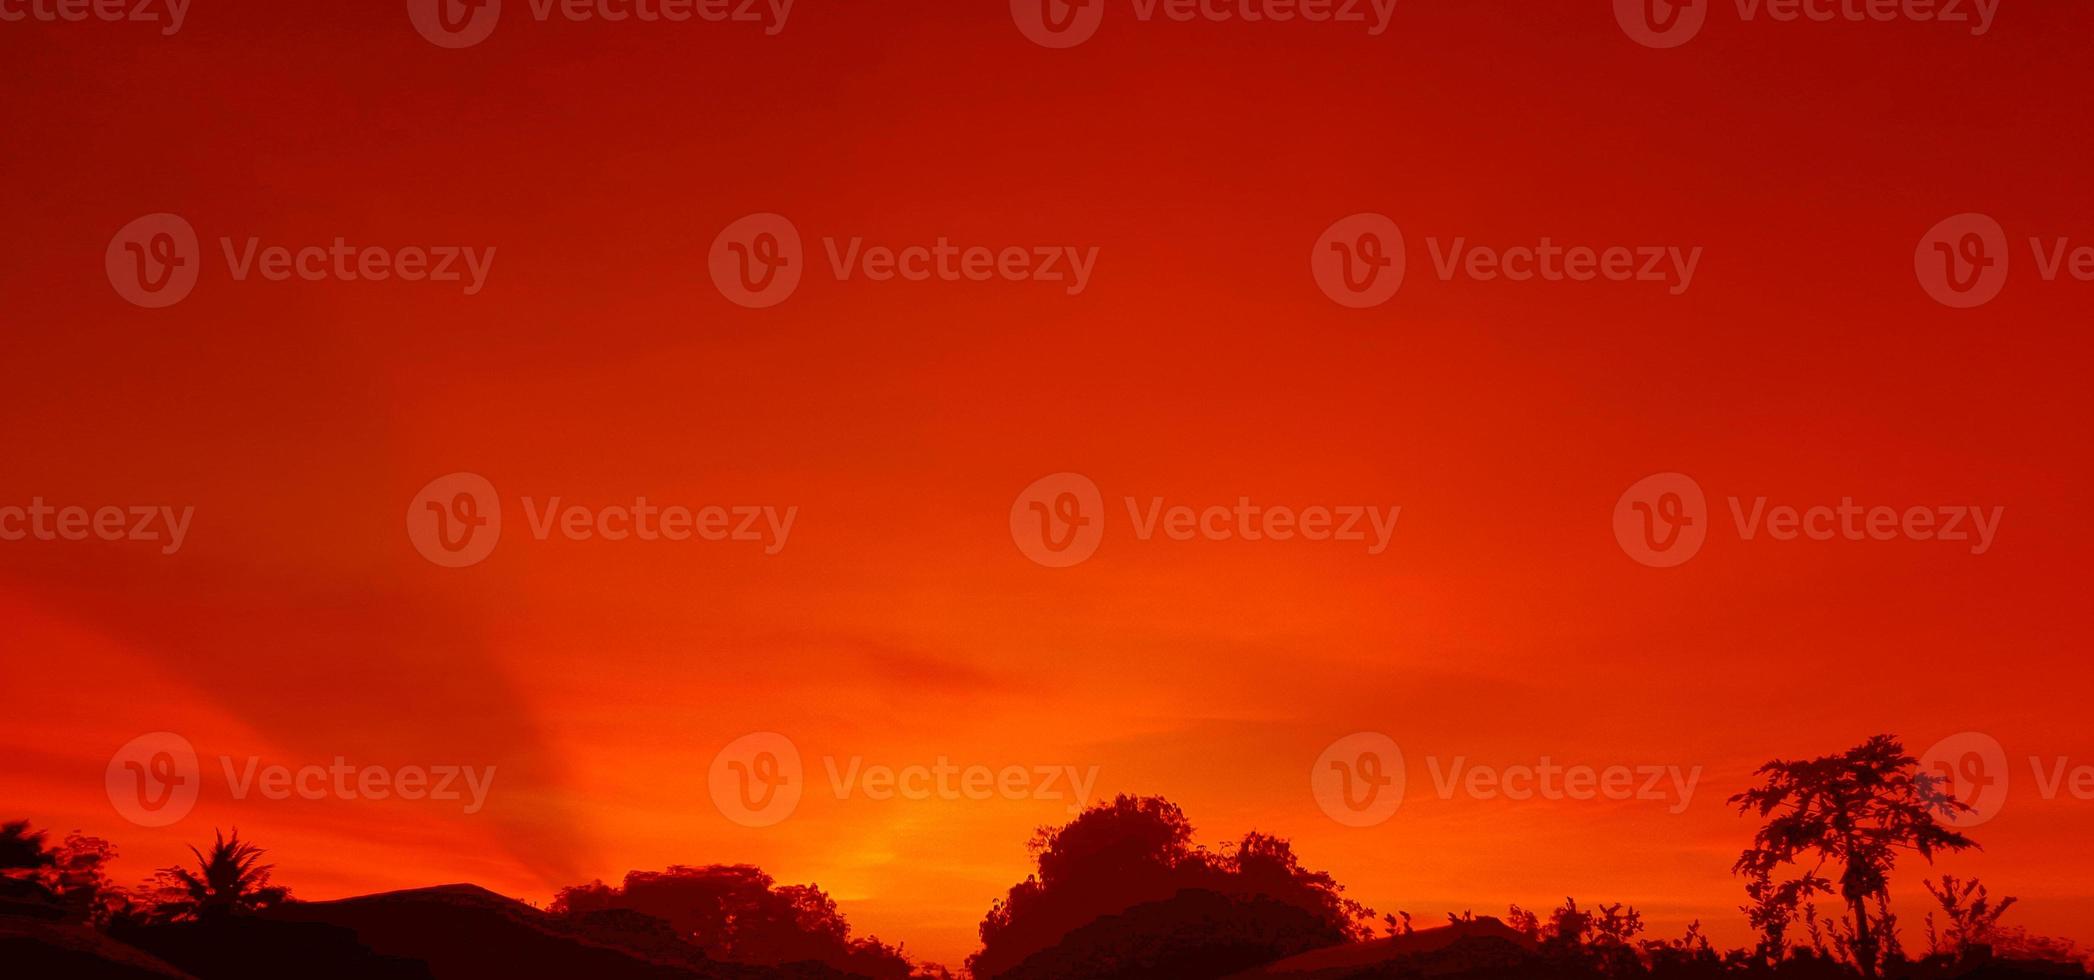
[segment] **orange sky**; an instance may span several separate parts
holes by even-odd
[[[1099,791],[1167,794],[1213,842],[1255,828],[1279,833],[1369,905],[1424,916],[1561,900],[1632,901],[1665,933],[1701,916],[1725,942],[1745,938],[1730,864],[1752,828],[1722,805],[1756,764],[1900,732],[1916,750],[1968,730],[2006,746],[2014,788],[1974,854],[1943,865],[2023,898],[2011,920],[2091,940],[2094,801],[2038,793],[2028,758],[2094,765],[2086,701],[2085,314],[2094,284],[2036,276],[2026,239],[2094,241],[2083,52],[2094,9],[2070,3],[2010,7],[1981,39],[1949,25],[1745,22],[1725,3],[1691,44],[1664,52],[1630,42],[1605,4],[1399,3],[1383,36],[1350,25],[1140,22],[1118,3],[1089,43],[1053,52],[1025,40],[1004,5],[805,4],[775,37],[749,24],[536,23],[519,0],[479,47],[438,49],[393,8],[199,0],[174,38],[137,24],[0,24],[11,76],[0,265],[6,345],[0,504],[194,506],[179,552],[133,542],[0,542],[0,638],[14,695],[0,728],[2,814],[114,838],[138,877],[221,825],[253,833],[301,898],[466,879],[542,902],[561,884],[675,863],[746,862],[829,889],[858,928],[956,965],[989,903],[1026,873],[1030,829],[1068,819],[1067,800],[836,800],[820,763],[1097,766]],[[231,799],[216,759],[323,765],[339,755],[360,763],[497,765],[487,805]],[[838,282],[818,243],[925,244],[1096,246],[1097,268],[1080,296],[1039,282]],[[2005,508],[1990,551],[1922,541],[1742,541],[1727,522],[1728,500]],[[496,247],[488,284],[233,281],[217,242],[328,243]],[[531,540],[522,498],[602,505],[651,502],[797,507],[788,544]],[[1441,280],[1425,240],[1527,245],[1556,243],[1703,248],[1693,285]],[[1124,498],[1146,503],[1401,506],[1384,554],[1347,543],[1137,540]],[[1437,798],[1428,765],[1537,763],[1705,767],[1691,804]],[[1409,236],[1409,278],[1386,306],[1345,310],[1320,294],[1304,256],[1335,219],[1384,212]],[[1914,281],[1914,245],[1937,220],[1975,210],[2000,221],[2015,252],[2005,292],[1980,309],[1946,309]],[[1410,798],[1388,823],[1351,829],[1323,815],[1306,777],[1327,744],[1357,731],[1387,732],[1409,761]],[[102,773],[126,740],[177,731],[206,758],[202,802],[175,827],[134,827],[110,806]],[[416,553],[401,516],[425,483],[455,471],[484,475],[504,498],[504,539],[482,564],[441,569]],[[773,309],[743,309],[713,288],[706,253],[722,227],[761,211],[788,215],[807,242],[805,282]],[[1681,568],[1645,568],[1616,545],[1610,514],[1631,483],[1677,470],[1709,493],[1709,544]],[[103,270],[111,235],[151,212],[182,214],[205,241],[195,294],[162,311],[126,304]],[[731,740],[784,732],[807,760],[807,798],[778,826],[737,826],[707,794],[707,767]],[[1008,527],[1016,494],[1053,472],[1081,472],[1103,490],[1106,534],[1095,558],[1062,570],[1027,561]]]

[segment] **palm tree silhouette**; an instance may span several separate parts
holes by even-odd
[[[163,917],[204,919],[254,911],[281,903],[288,897],[288,889],[269,884],[274,865],[258,863],[265,851],[253,843],[241,840],[236,827],[229,839],[220,831],[208,854],[190,846],[197,860],[196,870],[176,866],[162,870],[163,892],[170,897],[159,905]]]

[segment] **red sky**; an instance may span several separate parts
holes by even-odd
[[[859,929],[957,964],[990,902],[1026,873],[1031,828],[1068,819],[1068,800],[836,800],[820,763],[1097,766],[1099,791],[1168,795],[1210,840],[1271,830],[1373,907],[1421,915],[1578,899],[1635,902],[1663,933],[1699,916],[1726,942],[1745,938],[1730,863],[1752,829],[1722,803],[1767,758],[1825,753],[1892,731],[1917,750],[1970,730],[2006,747],[2012,790],[1973,854],[1941,865],[2022,897],[2013,921],[2091,940],[2094,801],[2040,793],[2029,762],[2094,765],[2086,724],[2085,318],[2094,283],[2039,277],[2027,239],[2093,244],[2085,4],[2009,6],[1982,38],[1955,24],[1748,21],[1724,3],[1690,44],[1658,51],[1629,40],[1606,4],[1398,2],[1386,34],[1346,24],[1141,21],[1115,2],[1094,39],[1059,52],[1028,42],[1004,4],[804,4],[774,37],[749,24],[539,23],[515,0],[485,44],[449,51],[424,41],[397,5],[313,5],[197,0],[175,37],[141,24],[0,23],[8,70],[0,503],[196,508],[179,552],[136,542],[0,541],[0,640],[13,696],[0,728],[2,814],[113,838],[138,877],[221,825],[253,834],[302,898],[467,879],[542,903],[559,885],[675,863],[746,862],[829,889]],[[488,806],[230,798],[217,758],[322,765],[341,755],[361,764],[498,766]],[[1038,282],[839,282],[819,242],[1096,247],[1097,267],[1081,295]],[[601,506],[650,502],[797,507],[787,544],[531,540],[522,498]],[[233,280],[217,243],[326,244],[496,248],[480,294],[439,283]],[[1400,505],[1391,544],[1137,539],[1125,498],[1189,505]],[[1726,501],[2004,509],[1989,551],[1938,541],[1741,541]],[[1530,245],[1700,247],[1692,285],[1442,280],[1426,244]],[[1430,766],[1535,764],[1704,766],[1683,813],[1662,802],[1439,798]],[[156,730],[183,734],[206,760],[201,803],[172,828],[133,827],[109,803],[103,770],[125,741]],[[1363,211],[1389,215],[1408,239],[1409,276],[1388,304],[1356,311],[1325,299],[1304,259],[1334,220]],[[806,280],[777,307],[746,310],[713,288],[706,254],[723,227],[754,212],[786,215],[806,241]],[[1618,497],[1644,476],[1681,471],[1708,493],[1711,535],[1700,555],[1670,570],[1631,561],[1610,530]],[[1383,731],[1406,753],[1411,794],[1388,823],[1352,829],[1319,810],[1307,774],[1333,739]],[[181,214],[204,240],[196,292],[170,309],[139,309],[111,288],[103,257],[119,228],[156,211]],[[424,484],[455,471],[484,475],[504,499],[503,543],[468,569],[424,562],[402,519]],[[787,734],[807,761],[807,799],[778,826],[737,826],[706,791],[720,748],[762,730]],[[1932,301],[1913,273],[1920,236],[1963,211],[1996,218],[2014,251],[2001,296],[1967,311]],[[1014,546],[1009,513],[1020,490],[1059,471],[1092,479],[1106,502],[1103,545],[1079,566],[1044,569]]]

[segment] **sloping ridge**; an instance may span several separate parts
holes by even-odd
[[[194,980],[189,975],[151,955],[87,927],[24,917],[0,917],[0,964],[13,976],[28,978],[52,977],[70,980]]]
[[[256,914],[138,928],[119,937],[202,980],[441,980],[705,980],[843,980],[845,975],[815,963],[772,968],[729,964],[708,959],[701,950],[670,938],[649,944],[587,926],[474,885],[456,884],[323,901],[290,902]],[[139,980],[160,980],[161,974],[139,974]]]
[[[695,950],[659,953],[656,957],[590,937],[567,920],[473,884],[453,884],[326,901],[285,904],[262,916],[272,921],[321,924],[349,930],[364,947],[381,956],[420,962],[433,980],[485,977],[588,977],[606,980],[752,980],[785,976],[821,976],[825,973],[754,968],[710,961]]]
[[[1498,969],[1530,960],[1536,948],[1533,940],[1493,917],[1481,917],[1472,921],[1416,931],[1410,934],[1333,946],[1304,953],[1231,976],[1228,980],[1319,980],[1390,967],[1416,966],[1422,975],[1459,975],[1464,972]]]

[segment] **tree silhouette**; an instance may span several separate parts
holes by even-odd
[[[33,830],[27,820],[19,820],[0,825],[0,872],[15,872],[39,868],[49,865],[53,860],[46,847],[47,833]]]
[[[1729,799],[1742,813],[1758,815],[1765,821],[1732,870],[1748,878],[1747,893],[1755,902],[1745,910],[1768,938],[1761,950],[1778,959],[1786,945],[1782,933],[1799,904],[1815,893],[1837,894],[1852,912],[1852,956],[1865,976],[1874,977],[1890,945],[1882,933],[1891,927],[1883,913],[1871,924],[1869,904],[1887,908],[1889,877],[1900,851],[1912,851],[1931,862],[1935,853],[1975,847],[1974,841],[1937,821],[1972,809],[1951,797],[1938,778],[1919,771],[1916,761],[1892,735],[1878,735],[1845,752],[1804,761],[1773,760],[1756,771],[1764,783]],[[1781,882],[1774,877],[1780,868],[1812,857],[1816,860],[1796,878]],[[1837,879],[1824,875],[1828,865],[1838,865]]]
[[[242,841],[236,828],[229,839],[220,831],[208,855],[191,845],[198,864],[195,871],[178,866],[162,869],[156,876],[162,898],[156,909],[156,917],[169,920],[217,918],[233,914],[250,912],[282,903],[288,896],[288,889],[269,884],[274,866],[258,863],[265,851],[249,841]]]
[[[715,865],[700,867],[673,866],[661,872],[635,871],[628,873],[621,887],[598,882],[564,888],[557,895],[549,911],[587,921],[596,928],[614,927],[628,934],[647,931],[651,919],[716,960],[767,967],[811,960],[874,980],[900,980],[920,973],[898,947],[888,947],[876,937],[852,938],[849,923],[829,896],[816,885],[777,885],[769,874],[749,865]]]
[[[1179,807],[1162,798],[1122,796],[1084,811],[1064,827],[1039,829],[1031,843],[1038,872],[1012,888],[992,907],[978,929],[984,946],[967,960],[970,971],[979,978],[999,977],[1096,920],[1195,891],[1238,901],[1231,909],[1243,931],[1281,936],[1265,952],[1270,960],[1295,943],[1333,943],[1371,938],[1373,912],[1341,895],[1342,889],[1328,874],[1303,869],[1287,840],[1253,831],[1215,853],[1192,845],[1193,828]],[[1169,921],[1169,909],[1150,909],[1147,914],[1156,928],[1176,931],[1180,953],[1198,955],[1198,945],[1231,940]]]
[[[0,900],[34,903],[48,902],[53,897],[44,880],[56,857],[46,848],[47,834],[32,830],[28,821],[12,821],[0,826]]]

